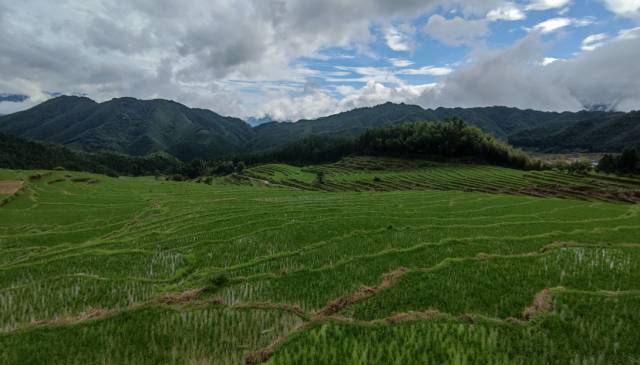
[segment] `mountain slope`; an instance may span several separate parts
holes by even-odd
[[[239,119],[221,116],[211,111],[202,109],[192,109],[176,102],[164,100],[140,100],[132,98],[118,98],[102,103],[97,103],[87,98],[68,96],[62,96],[50,100],[26,111],[16,113],[0,118],[0,132],[28,138],[61,144],[87,151],[107,151],[138,155],[145,155],[156,152],[166,151],[179,158],[187,160],[197,157],[205,158],[241,152],[245,142],[251,138],[254,133],[250,126]]]
[[[144,155],[162,151],[186,161],[196,158],[207,159],[237,154],[271,151],[310,136],[356,138],[368,129],[385,125],[417,121],[441,121],[455,116],[517,146],[546,151],[588,150],[593,151],[618,151],[625,147],[635,146],[640,139],[639,114],[590,111],[555,113],[504,107],[454,108],[424,109],[415,105],[386,103],[378,106],[361,108],[313,120],[303,120],[293,123],[270,122],[253,127],[239,119],[221,116],[209,110],[190,108],[172,101],[162,100],[139,100],[131,98],[120,98],[101,103],[82,97],[62,96],[50,100],[28,110],[0,117],[0,133],[57,143],[85,151],[106,151],[137,155]]]
[[[173,157],[162,154],[158,154],[142,157],[136,157],[110,153],[89,153],[72,150],[63,146],[44,142],[33,141],[13,136],[0,134],[0,168],[7,169],[53,169],[62,168],[73,171],[85,171],[107,174],[150,175],[162,173],[171,173],[183,165]]]
[[[458,108],[448,108],[426,109],[413,105],[386,103],[375,107],[361,108],[313,120],[302,120],[295,123],[267,123],[254,128],[256,135],[248,146],[253,150],[267,150],[275,146],[293,142],[311,135],[318,135],[332,137],[356,137],[368,129],[384,125],[417,121],[440,121],[450,118],[457,117],[477,126],[486,132],[504,139],[516,132],[538,127],[545,126],[557,129],[584,119],[601,117],[608,114],[604,112],[580,112],[576,113],[566,112],[562,113],[538,111],[504,107]]]
[[[610,113],[599,118],[590,118],[562,128],[538,128],[517,133],[509,138],[509,142],[516,145],[545,152],[564,152],[577,151],[600,152],[619,152],[626,148],[635,147],[640,147],[640,111],[626,113]]]

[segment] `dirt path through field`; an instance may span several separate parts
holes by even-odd
[[[7,180],[9,181],[0,181],[0,194],[7,195],[12,195],[19,191],[24,186],[24,182],[22,181],[13,181]]]

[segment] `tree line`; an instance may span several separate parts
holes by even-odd
[[[98,173],[111,176],[126,175],[136,176],[170,174],[180,170],[184,164],[170,155],[155,155],[144,157],[137,157],[113,153],[86,153],[72,150],[63,146],[47,143],[33,141],[7,135],[0,134],[0,168],[15,169],[60,169]]]
[[[538,169],[542,167],[540,162],[532,159],[526,154],[468,124],[459,119],[452,119],[442,122],[417,122],[391,125],[367,130],[357,139],[346,139],[321,136],[312,136],[291,144],[277,151],[251,158],[251,162],[279,162],[303,165],[337,161],[348,155],[362,155],[385,156],[405,158],[450,159],[491,164],[522,169]]]
[[[84,153],[53,144],[31,141],[0,134],[0,168],[19,169],[54,169],[59,167],[69,170],[87,171],[115,176],[120,175],[162,175],[174,180],[189,180],[204,176],[241,174],[247,166],[263,163],[285,163],[297,165],[307,165],[334,162],[350,155],[365,155],[483,163],[521,169],[541,169],[545,167],[540,161],[531,158],[527,154],[468,124],[459,119],[451,119],[443,122],[416,122],[369,129],[355,139],[337,138],[326,136],[312,136],[290,144],[274,151],[214,160],[195,160],[185,163],[169,155],[161,154],[144,157],[136,157],[112,153]],[[598,170],[609,173],[640,174],[640,157],[636,150],[627,150],[619,155],[605,154],[598,165]],[[583,168],[575,163],[577,171]],[[591,169],[585,162],[584,168]]]
[[[628,174],[640,174],[640,155],[636,149],[626,149],[619,155],[605,154],[600,160],[597,167],[600,171],[607,173]]]

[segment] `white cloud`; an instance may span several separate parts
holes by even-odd
[[[581,27],[593,24],[593,20],[589,18],[577,19],[573,18],[559,17],[557,18],[553,18],[539,23],[529,30],[538,31],[542,33],[551,33],[566,27],[571,26]]]
[[[453,70],[447,67],[426,66],[421,68],[413,69],[405,69],[397,72],[397,74],[408,75],[423,75],[438,76],[442,76],[450,74]]]
[[[553,9],[562,8],[566,6],[571,3],[571,0],[533,0],[524,8],[527,10],[532,10],[539,11]]]
[[[414,47],[413,35],[415,32],[415,30],[409,26],[404,26],[398,27],[390,26],[385,29],[385,38],[387,46],[391,49],[395,51],[411,51]]]
[[[359,77],[343,78],[326,78],[325,80],[329,82],[362,82],[364,83],[373,81],[374,82],[396,84],[400,84],[403,82],[398,78],[397,78],[394,70],[388,67],[365,67],[343,66],[335,66],[336,69],[356,74]]]
[[[624,32],[625,36],[615,38],[595,50],[579,54],[575,58],[552,62],[545,62],[543,57],[544,47],[536,33],[531,34],[510,48],[499,52],[487,51],[475,54],[471,63],[454,71],[434,87],[425,91],[416,101],[424,107],[451,106],[480,106],[503,105],[544,110],[562,111],[567,110],[577,111],[588,105],[603,104],[618,110],[627,111],[640,108],[640,69],[636,60],[640,59],[640,28],[636,35],[628,36],[635,33],[632,29]]]
[[[572,24],[571,19],[567,18],[553,18],[542,22],[534,26],[533,29],[539,31],[543,33],[549,33],[568,26]]]
[[[560,59],[552,57],[546,57],[542,60],[541,64],[544,66],[546,66],[558,61],[560,61]]]
[[[640,38],[640,27],[635,27],[637,28],[626,29],[619,31],[618,36],[615,38],[618,40],[627,40]]]
[[[369,81],[362,87],[358,88],[351,86],[343,85],[336,87],[336,91],[340,94],[341,98],[332,95],[326,91],[319,89],[307,94],[292,97],[286,96],[275,98],[264,106],[260,115],[269,115],[278,120],[289,120],[294,121],[302,119],[311,119],[357,108],[378,105],[389,101],[394,102],[404,102],[408,100],[416,100],[425,90],[433,88],[435,84],[410,85],[400,85],[396,87],[389,87],[374,81]]]
[[[623,16],[635,16],[639,15],[640,11],[640,0],[601,0],[610,11]]]
[[[45,90],[67,93],[83,93],[99,101],[120,96],[132,96],[142,98],[170,98],[193,106],[210,108],[224,114],[245,115],[254,111],[271,96],[260,90],[278,84],[304,83],[309,71],[293,66],[300,57],[322,57],[323,49],[340,48],[353,52],[366,52],[367,47],[375,38],[371,26],[409,20],[421,15],[447,0],[409,0],[400,2],[385,0],[357,1],[331,0],[320,2],[301,0],[266,1],[258,0],[191,0],[187,2],[164,0],[100,0],[53,3],[47,0],[30,0],[19,2],[0,2],[0,81],[18,88],[12,80],[19,79],[27,80],[43,95]],[[252,87],[233,81],[252,81]],[[406,34],[401,25],[399,31]]]
[[[414,64],[414,62],[406,59],[396,58],[392,58],[388,61],[394,66],[400,68],[402,68],[410,66]]]
[[[501,20],[510,21],[517,21],[526,19],[526,14],[515,4],[510,2],[492,10],[488,13],[486,17],[491,21],[497,21]]]
[[[581,49],[584,51],[592,51],[601,46],[604,45],[604,41],[608,39],[610,37],[606,34],[604,33],[600,33],[598,34],[594,34],[587,37],[581,42]]]
[[[370,45],[378,41],[403,52],[415,49],[415,31],[408,23],[437,9],[445,11],[454,10],[460,17],[432,15],[424,29],[433,38],[450,45],[476,45],[489,35],[489,21],[516,20],[527,15],[525,11],[566,8],[572,2],[567,0],[327,0],[322,2],[303,0],[190,0],[186,3],[167,0],[111,0],[69,1],[30,0],[26,1],[0,1],[0,92],[25,94],[31,97],[23,103],[0,103],[0,114],[30,106],[49,97],[48,91],[87,95],[99,101],[121,96],[145,98],[170,98],[191,106],[209,108],[223,114],[241,116],[254,115],[267,109],[278,111],[277,119],[294,119],[298,116],[319,115],[384,101],[415,101],[420,94],[422,102],[466,104],[503,103],[517,106],[559,109],[575,107],[584,100],[616,103],[619,107],[639,106],[636,76],[640,29],[625,30],[594,50],[573,60],[548,63],[543,73],[544,52],[532,52],[514,62],[515,52],[475,51],[452,70],[445,67],[412,67],[412,59],[390,58],[388,67],[345,67],[319,71],[300,64],[307,58],[333,61],[375,54]],[[614,13],[625,16],[637,13],[638,1],[600,0]],[[549,23],[540,26],[540,31],[550,31],[587,24],[593,20],[565,17],[571,24]],[[404,74],[440,76],[438,84],[407,85]],[[325,78],[330,86],[311,87],[307,82],[311,78]],[[559,78],[560,91],[549,87],[554,78]],[[491,61],[505,68],[503,73],[488,66]],[[567,64],[581,70],[582,80]],[[498,92],[491,89],[492,83],[506,90]],[[556,69],[571,75],[564,79]],[[344,64],[356,64],[352,59]]]
[[[437,14],[430,17],[423,30],[433,38],[445,44],[454,46],[472,43],[479,39],[483,38],[488,35],[489,31],[486,21],[482,20],[466,20],[460,17],[455,17],[451,19],[447,19]]]

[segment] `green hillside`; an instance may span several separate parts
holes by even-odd
[[[241,120],[222,116],[204,109],[192,109],[177,103],[165,100],[139,100],[131,98],[119,98],[98,104],[87,98],[68,96],[61,96],[45,102],[31,109],[0,118],[0,132],[64,145],[91,152],[98,151],[118,152],[133,155],[143,155],[163,151],[185,160],[196,157],[205,158],[240,152],[244,144],[253,134],[251,128]]]
[[[393,124],[420,121],[440,121],[453,118],[458,118],[477,126],[485,132],[504,139],[515,133],[533,128],[544,126],[556,129],[563,128],[578,121],[591,118],[597,118],[608,114],[603,112],[555,113],[504,107],[462,108],[448,108],[426,109],[413,105],[386,103],[375,107],[354,109],[350,111],[312,120],[303,120],[292,123],[266,123],[254,128],[256,135],[248,146],[255,150],[263,150],[271,148],[276,145],[293,142],[312,135],[345,138],[358,136],[368,129]]]
[[[0,360],[2,364],[334,364],[387,363],[410,364],[633,364],[640,356],[640,311],[640,219],[638,206],[621,197],[638,197],[640,180],[602,175],[577,176],[552,172],[525,172],[498,167],[457,165],[378,158],[354,158],[334,164],[299,168],[286,165],[268,165],[251,168],[245,174],[213,179],[211,184],[124,177],[116,178],[77,172],[0,170],[0,181],[24,181],[25,185],[15,196],[5,197],[0,216]]]
[[[453,118],[461,119],[502,140],[508,140],[516,146],[545,151],[566,151],[585,150],[603,152],[617,152],[627,147],[636,147],[638,139],[638,113],[581,112],[554,113],[503,107],[426,109],[413,105],[387,103],[373,107],[357,109],[313,120],[303,120],[293,123],[265,123],[253,128],[239,119],[221,116],[211,111],[191,108],[168,100],[139,100],[131,98],[121,98],[99,103],[83,97],[61,96],[50,100],[28,110],[0,117],[0,133],[55,143],[89,152],[104,151],[135,155],[144,155],[157,152],[165,152],[186,161],[196,158],[207,159],[272,151],[311,136],[331,138],[355,138],[372,128],[417,121],[441,121]]]
[[[145,156],[130,156],[121,154],[105,152],[89,153],[73,150],[63,146],[44,142],[33,141],[6,135],[0,133],[0,167],[11,169],[61,169],[99,173],[113,175],[153,175],[171,173],[184,165],[174,157],[163,153],[159,153]]]
[[[574,175],[558,171],[527,171],[491,166],[472,164],[450,163],[386,158],[350,157],[336,163],[303,167],[297,167],[281,164],[267,164],[250,168],[245,172],[246,176],[274,185],[306,190],[334,192],[359,191],[365,192],[411,190],[452,190],[520,195],[539,197],[553,197],[583,200],[598,200],[612,202],[640,202],[640,180],[617,177],[602,174]],[[322,184],[316,180],[319,172],[323,177]]]
[[[609,151],[620,152],[627,148],[640,148],[640,112],[631,112],[629,113],[614,113],[604,116],[585,120],[559,128],[542,127],[517,133],[509,137],[509,142],[516,145],[545,152],[562,152],[581,151],[596,152]]]

